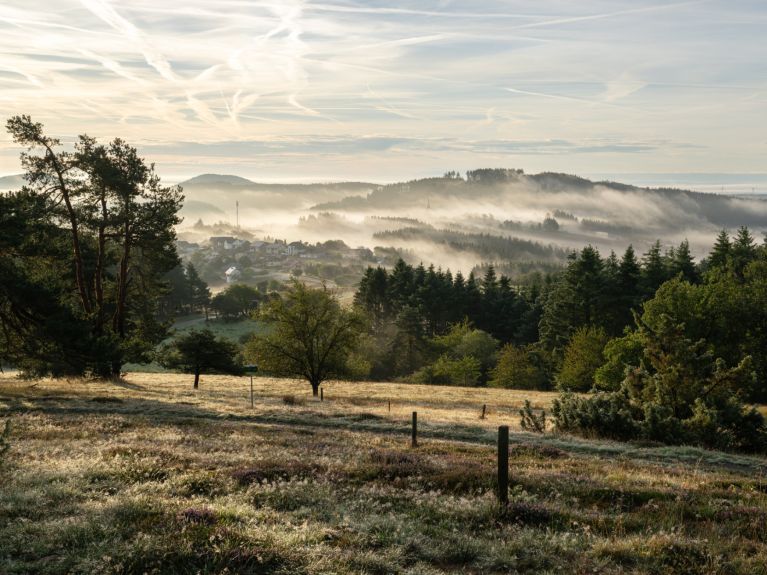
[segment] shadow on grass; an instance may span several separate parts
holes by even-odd
[[[282,427],[295,431],[313,432],[320,430],[335,430],[368,433],[378,435],[401,436],[405,442],[410,438],[411,428],[410,419],[395,419],[364,412],[344,414],[322,412],[313,410],[296,410],[274,409],[251,415],[224,413],[188,403],[174,403],[145,399],[124,398],[120,401],[100,401],[90,397],[52,396],[11,398],[11,402],[0,414],[33,413],[67,416],[120,415],[149,419],[157,423],[192,426],[217,422],[241,423]],[[767,473],[767,459],[753,456],[713,451],[687,446],[638,447],[634,445],[610,441],[589,440],[554,434],[541,435],[511,431],[510,438],[512,444],[529,445],[540,449],[544,457],[547,449],[555,448],[567,454],[613,459],[651,462],[664,465],[691,465],[713,469]],[[495,430],[472,425],[433,423],[420,419],[417,437],[421,440],[431,439],[462,442],[493,447],[497,439]]]

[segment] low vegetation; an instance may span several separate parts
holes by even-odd
[[[196,393],[185,375],[129,374],[123,382],[23,380],[0,374],[0,419],[12,418],[10,447],[0,472],[0,573],[335,573],[339,574],[544,573],[767,574],[767,489],[763,480],[767,459],[645,442],[630,444],[524,432],[519,427],[519,409],[536,414],[549,407],[556,394],[513,390],[386,384],[325,382],[323,403],[311,398],[309,386],[295,381],[255,378],[256,408],[250,409],[248,378],[204,376]],[[510,507],[500,511],[495,495],[495,436],[499,424],[512,425]],[[409,448],[409,418],[411,410],[419,411],[419,448]]]

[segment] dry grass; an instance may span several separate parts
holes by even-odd
[[[131,374],[124,383],[42,380],[29,382],[0,375],[0,419],[12,419],[11,448],[0,471],[0,573],[515,573],[767,573],[767,460],[690,448],[646,447],[519,432],[517,410],[528,397],[536,407],[547,407],[554,394],[387,384],[331,382],[325,385],[325,402],[313,400],[308,384],[255,377],[255,409],[249,406],[249,378],[203,377],[200,391],[192,391],[190,376]],[[493,444],[498,424],[512,425],[510,508],[500,512],[494,498],[495,461]],[[420,448],[408,448],[411,411],[419,411]],[[479,420],[483,403],[488,405],[487,419]]]

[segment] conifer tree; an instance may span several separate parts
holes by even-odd
[[[712,269],[725,269],[728,265],[731,255],[732,245],[728,234],[726,230],[722,229],[718,235],[714,245],[708,257],[708,266]]]
[[[642,275],[641,282],[643,290],[643,297],[647,298],[651,297],[660,286],[668,279],[668,275],[661,249],[661,245],[658,239],[644,255],[642,263]]]
[[[691,283],[698,283],[700,277],[692,255],[690,251],[689,243],[686,239],[681,242],[679,246],[675,251],[670,269],[672,276],[680,275],[687,281]]]

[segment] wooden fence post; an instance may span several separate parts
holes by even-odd
[[[324,390],[321,386],[320,389],[320,401],[324,401]]]
[[[481,417],[481,419],[485,419],[486,415],[486,404],[483,404],[482,412]]]
[[[509,426],[499,426],[498,433],[498,496],[500,505],[504,507],[508,505],[509,469],[508,463],[509,455]]]
[[[417,447],[417,412],[413,410],[412,415],[412,438],[411,447]]]
[[[250,375],[250,396],[251,408],[254,409],[254,398],[253,377],[254,373],[256,373],[258,369],[257,365],[253,364],[249,364],[244,366],[246,373]]]

